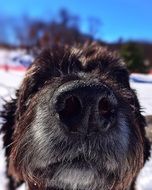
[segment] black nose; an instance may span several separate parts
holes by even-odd
[[[74,81],[74,82],[66,84],[60,87],[54,95],[55,99],[55,110],[62,125],[61,126],[65,128],[67,132],[80,134],[84,135],[90,135],[99,132],[107,130],[111,126],[113,125],[116,119],[117,100],[113,92],[106,86],[102,84],[94,83],[93,82],[88,84],[84,82],[80,81]]]

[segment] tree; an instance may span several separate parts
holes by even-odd
[[[147,71],[147,67],[144,63],[144,60],[143,51],[140,47],[139,45],[134,42],[129,42],[121,46],[120,53],[121,55],[124,59],[130,72],[145,72]]]
[[[42,20],[23,19],[26,21],[24,26],[24,30],[18,29],[15,31],[19,41],[20,41],[20,44],[30,46],[30,47],[34,46],[38,46],[43,47],[50,46],[57,43],[65,44],[69,44],[72,45],[76,43],[83,43],[87,40],[91,40],[92,39],[91,35],[84,34],[80,31],[79,22],[80,24],[80,19],[78,16],[72,15],[66,10],[62,9],[55,20],[50,20],[50,22],[46,22]]]
[[[100,30],[103,24],[100,19],[93,17],[89,17],[88,20],[89,27],[89,31],[90,35],[95,37],[96,35]]]

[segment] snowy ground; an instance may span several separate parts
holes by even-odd
[[[21,82],[22,79],[24,75],[24,72],[8,72],[0,71],[0,109],[2,108],[2,104],[3,102],[2,98],[4,98],[8,100],[12,96],[14,96],[14,92]],[[143,114],[146,115],[152,115],[152,95],[151,97],[152,89],[152,83],[141,83],[131,82],[131,84],[132,88],[136,89],[140,102],[143,108]],[[137,190],[152,190],[152,156],[149,161],[146,164],[144,168],[141,172],[137,181]],[[4,151],[2,148],[2,141],[0,136],[0,190],[5,190],[6,179],[4,174],[5,170]],[[25,188],[23,185],[20,189],[20,190],[24,190]]]

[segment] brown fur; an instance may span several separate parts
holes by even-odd
[[[72,161],[76,156],[81,145],[77,138],[71,139],[62,131],[56,122],[52,111],[48,114],[47,106],[55,91],[62,85],[70,81],[82,80],[87,82],[96,81],[103,84],[113,91],[117,98],[119,103],[118,111],[122,118],[118,117],[118,120],[122,119],[126,126],[116,126],[100,136],[83,142],[84,150],[82,154],[86,161],[95,165],[95,168],[99,169],[100,176],[96,182],[99,186],[89,186],[88,189],[99,190],[99,189],[110,190],[125,190],[131,186],[143,165],[149,154],[149,143],[145,136],[145,118],[141,115],[140,106],[136,95],[129,85],[129,79],[127,70],[123,62],[117,54],[107,51],[107,49],[102,47],[97,44],[86,44],[82,47],[55,47],[43,51],[34,62],[27,71],[21,86],[17,93],[17,98],[6,104],[2,115],[5,121],[2,128],[4,135],[4,147],[6,147],[6,153],[8,164],[8,169],[7,174],[10,180],[9,190],[14,190],[22,181],[27,183],[30,190],[40,190],[59,189],[50,182],[53,175],[57,167],[54,160],[58,162]],[[124,131],[120,131],[124,128],[127,132],[126,137]],[[61,189],[68,189],[65,185]],[[87,152],[90,147],[91,154]],[[40,137],[35,136],[40,132]],[[44,126],[38,126],[42,122]],[[92,143],[89,147],[88,142]],[[37,122],[37,128],[34,127]],[[53,151],[56,147],[56,153]],[[96,149],[98,144],[99,150]],[[52,132],[54,136],[51,136]],[[127,148],[125,148],[127,143]]]

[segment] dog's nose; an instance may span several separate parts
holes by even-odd
[[[113,92],[106,86],[102,84],[94,83],[90,83],[88,84],[84,82],[76,81],[71,83],[67,84],[64,85],[59,88],[55,94],[55,109],[59,119],[63,125],[67,132],[80,134],[84,135],[90,135],[107,129],[114,123],[116,116],[117,100]]]

